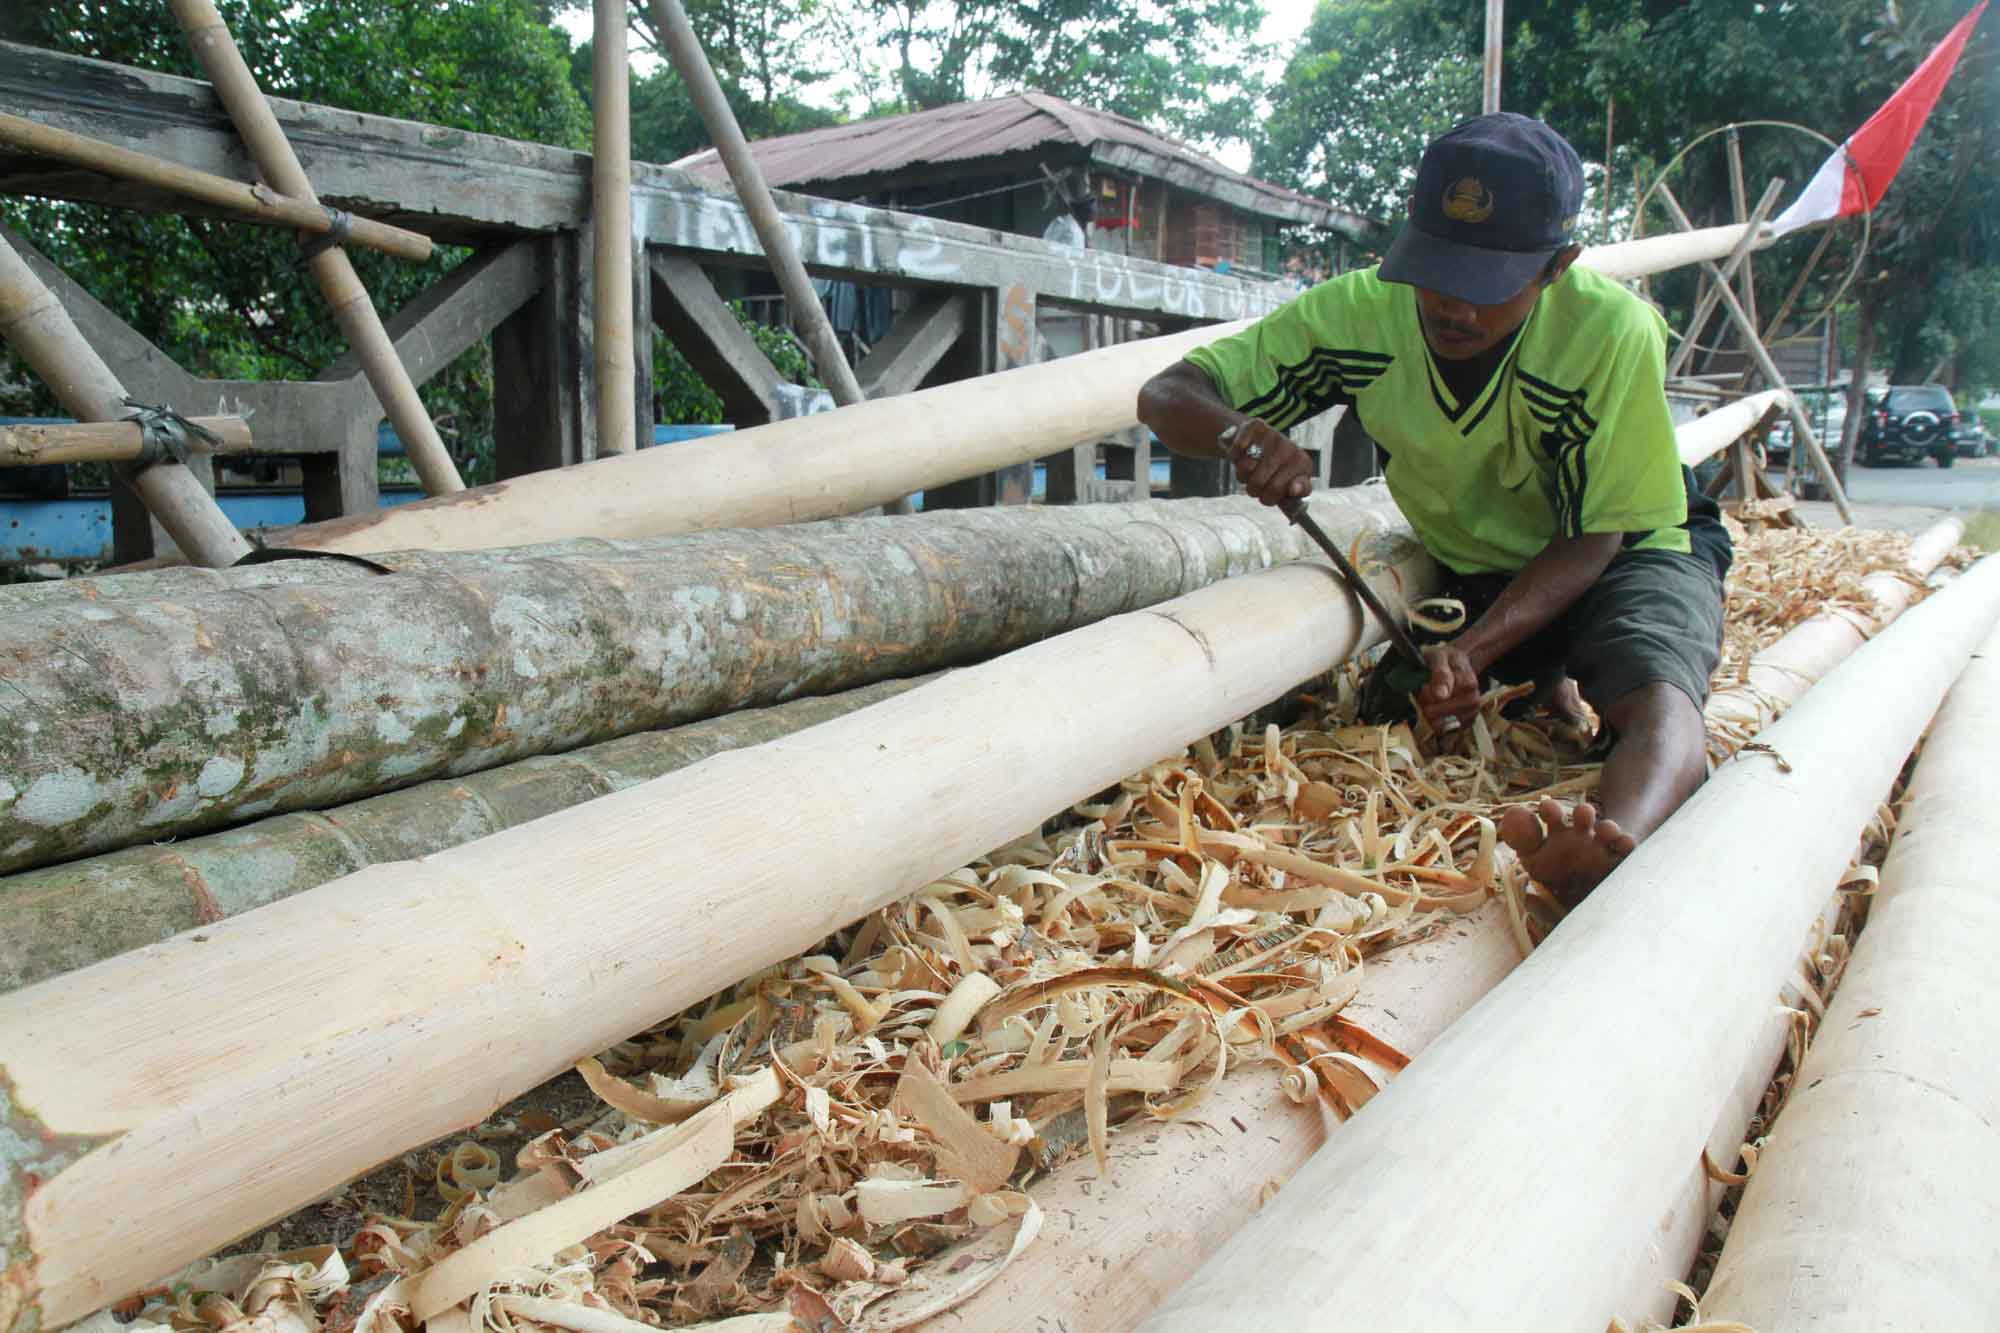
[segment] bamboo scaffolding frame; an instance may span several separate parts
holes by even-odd
[[[280,194],[261,184],[246,184],[0,111],[0,142],[108,175],[170,191],[188,199],[227,211],[235,220],[323,235],[334,229],[334,219],[324,207]],[[365,217],[349,216],[344,240],[421,264],[432,256],[434,247],[429,237]]]
[[[462,491],[463,483],[347,254],[337,246],[313,254],[307,265],[400,439],[426,493],[435,496]],[[282,194],[310,206],[319,203],[312,186],[212,0],[169,0],[170,7],[263,176]]]
[[[1771,987],[1848,859],[1850,839],[1873,813],[1952,680],[2000,615],[2000,561],[1987,559],[1855,653],[1750,748],[1723,767],[1508,979],[1330,1142],[1280,1195],[1209,1260],[1143,1328],[1151,1333],[1307,1326],[1329,1309],[1356,1327],[1446,1327],[1501,1310],[1512,1328],[1599,1328],[1618,1299],[1618,1283],[1644,1255],[1657,1212],[1705,1141],[1755,1042]],[[1408,1262],[1417,1250],[1454,1255],[1450,1266]]]
[[[0,426],[0,466],[32,466],[89,462],[157,462],[138,421],[122,421]],[[190,432],[188,439],[189,453],[238,454],[255,451],[248,423],[239,416],[189,417],[188,424],[214,439]]]
[[[1990,1323],[1992,1276],[2000,1267],[2000,1211],[1992,1187],[2000,1172],[2000,1082],[1990,1055],[1996,1037],[1987,962],[2000,942],[2000,904],[1990,873],[2000,842],[1991,812],[1991,757],[2000,740],[2000,632],[1988,637],[1940,708],[1901,805],[1902,814],[1861,936],[1784,1110],[1772,1130],[1737,1211],[1702,1307],[1710,1318],[1738,1319],[1768,1333],[1791,1330],[1970,1329]]]
[[[671,62],[683,80],[712,139],[783,291],[791,317],[801,325],[816,369],[841,407],[861,403],[865,397],[779,214],[761,170],[742,133],[679,0],[652,0],[653,19]]]
[[[1789,387],[1762,341],[1757,326],[1746,312],[1729,284],[1712,262],[1702,261],[1712,291],[1721,299],[1744,340],[1745,348],[1771,387]],[[1814,428],[1795,398],[1787,398],[1796,438],[1804,442],[1844,522],[1854,524],[1853,511]],[[1660,198],[1683,228],[1691,227],[1690,221],[1670,190],[1663,183],[1659,188]]]
[[[476,1122],[504,1098],[903,895],[1173,749],[1236,719],[1374,642],[1374,631],[1330,568],[1300,564],[1241,579],[1037,644],[797,735],[727,755],[421,861],[377,866],[294,898],[0,998],[0,1063],[10,1128],[35,1145],[36,1189],[0,1214],[9,1325],[51,1327],[83,1316],[404,1148]],[[1435,567],[1408,542],[1381,548],[1380,591],[1397,600],[1430,587]],[[785,844],[770,842],[770,798],[784,792]],[[383,1073],[389,1067],[425,1071],[424,1096]],[[1006,728],[965,728],[972,713],[1009,719]],[[926,810],[924,836],[910,836],[909,811]]]
[[[1744,225],[1743,236],[1719,269],[1723,280],[1733,280],[1741,268],[1747,270],[1754,247],[1753,243],[1783,187],[1783,181],[1775,179],[1769,183],[1754,212]],[[1696,350],[1700,334],[1721,299],[1705,281],[1703,289],[1687,329],[1669,362],[1666,378],[1672,380],[1680,375]]]
[[[125,391],[111,370],[88,344],[58,300],[5,240],[0,238],[0,337],[12,346],[32,370],[47,383],[68,412],[85,421],[111,421],[129,413]],[[249,553],[250,547],[194,474],[180,464],[162,463],[126,473],[134,490],[189,560],[210,567],[229,565]]]

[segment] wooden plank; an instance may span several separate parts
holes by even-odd
[[[885,397],[915,391],[940,362],[963,331],[971,310],[977,308],[977,301],[959,294],[926,293],[907,311],[897,317],[886,336],[872,348],[855,371],[868,397]]]
[[[779,419],[777,386],[785,381],[716,290],[710,278],[689,255],[653,250],[649,255],[653,320],[669,337],[706,384],[722,398],[726,419],[740,427],[758,425]]]
[[[595,405],[589,325],[583,314],[589,296],[587,232],[532,240],[537,272],[536,295],[493,329],[495,469],[500,480],[585,462],[594,437]]]

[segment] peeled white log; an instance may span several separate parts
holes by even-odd
[[[1576,262],[1607,276],[1622,279],[1630,279],[1688,265],[1727,258],[1740,243],[1746,224],[1728,224],[1586,248]],[[1777,237],[1764,234],[1751,248],[1753,252],[1769,247]]]
[[[637,537],[733,526],[761,526],[835,516],[894,501],[910,492],[1030,460],[1131,427],[1139,386],[1187,351],[1246,326],[1239,321],[1082,353],[1076,356],[712,438],[526,476],[389,510],[303,526],[284,534],[284,545],[362,553],[411,548],[464,549],[559,540],[571,536]],[[1580,261],[1621,279],[1729,254],[1741,232],[1737,226],[1591,248]]]
[[[1782,402],[1789,396],[1788,391],[1773,389],[1754,394],[1715,410],[1676,428],[1681,463],[1689,467],[1696,466],[1749,431],[1771,407]]]
[[[740,750],[423,860],[379,865],[291,898],[0,998],[0,1143],[13,1157],[0,1181],[0,1328],[57,1327],[131,1292],[402,1150],[475,1123],[509,1096],[903,895],[1362,649],[1379,632],[1328,567],[1297,565],[1249,577],[1051,639],[782,740]],[[1385,542],[1384,596],[1422,595],[1435,568],[1408,542]]]
[[[1302,1106],[1286,1100],[1273,1067],[1258,1065],[1229,1074],[1215,1092],[1184,1119],[1121,1131],[1110,1138],[1109,1171],[1101,1178],[1089,1157],[1069,1164],[1030,1186],[1045,1219],[1035,1245],[969,1300],[918,1326],[929,1333],[1048,1333],[1108,1333],[1129,1328],[1163,1301],[1198,1263],[1256,1214],[1265,1184],[1287,1182],[1336,1128],[1316,1098]],[[1366,962],[1360,991],[1344,1013],[1409,1056],[1417,1054],[1521,961],[1502,906],[1496,901],[1425,939]]]
[[[1869,917],[1792,1094],[1745,1192],[1702,1307],[1710,1317],[1745,1321],[1764,1333],[1804,1330],[1975,1329],[1993,1325],[1993,1280],[2000,1267],[2000,1070],[1992,1057],[2000,1032],[1992,997],[1992,960],[2000,946],[2000,897],[1993,880],[2000,830],[1993,814],[1992,761],[2000,742],[2000,632],[1988,638],[1940,708],[1906,794],[1902,815]]]
[[[1755,731],[1768,724],[1796,695],[1799,680],[1816,681],[1915,601],[1921,582],[1957,544],[1964,532],[1964,521],[1953,516],[1931,526],[1913,541],[1902,572],[1877,572],[1860,580],[1876,607],[1873,616],[1836,608],[1819,613],[1752,658],[1742,683],[1717,693],[1707,709],[1710,722],[1735,725]]]
[[[726,527],[760,527],[838,516],[895,500],[912,492],[1047,455],[1132,426],[1142,382],[1194,348],[1246,325],[1239,322],[1104,348],[1061,359],[721,435],[525,476],[404,506],[295,528],[283,534],[284,545],[360,553],[401,549],[460,550],[561,540],[573,536],[644,537]]]
[[[2000,614],[2000,561],[1986,560],[1855,653],[1764,735],[1765,745],[1731,760],[1516,971],[1326,1145],[1279,1196],[1210,1259],[1143,1328],[1158,1333],[1312,1326],[1330,1310],[1354,1328],[1602,1329],[1680,1176],[1708,1139],[1801,936],[1843,868],[1858,834],[1953,679]]]

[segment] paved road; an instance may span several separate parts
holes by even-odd
[[[1850,500],[1858,504],[1918,505],[1961,510],[2000,508],[2000,458],[1960,459],[1952,469],[1941,469],[1929,461],[1920,465],[1879,468],[1852,467],[1847,477]]]
[[[1920,532],[1952,510],[1967,514],[1984,509],[2000,509],[2000,458],[1960,459],[1951,470],[1938,469],[1934,464],[1884,468],[1853,467],[1849,474],[1849,496],[1860,526]],[[1840,521],[1830,502],[1801,501],[1796,508],[1812,527],[1837,527]],[[1769,474],[1776,485],[1784,486],[1783,469],[1775,469]]]

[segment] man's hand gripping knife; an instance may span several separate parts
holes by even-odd
[[[1246,489],[1261,502],[1277,507],[1323,549],[1355,594],[1381,620],[1392,642],[1367,679],[1360,701],[1361,719],[1372,724],[1399,721],[1414,717],[1413,697],[1423,691],[1424,713],[1443,730],[1456,730],[1463,716],[1477,709],[1479,681],[1463,654],[1452,654],[1447,648],[1431,653],[1397,622],[1349,562],[1305,511],[1305,497],[1311,489],[1311,465],[1302,449],[1266,423],[1252,417],[1220,432],[1217,450],[1230,460]],[[1430,599],[1425,615],[1412,608],[1411,624],[1433,644],[1443,644],[1465,624],[1464,606],[1449,599]]]

